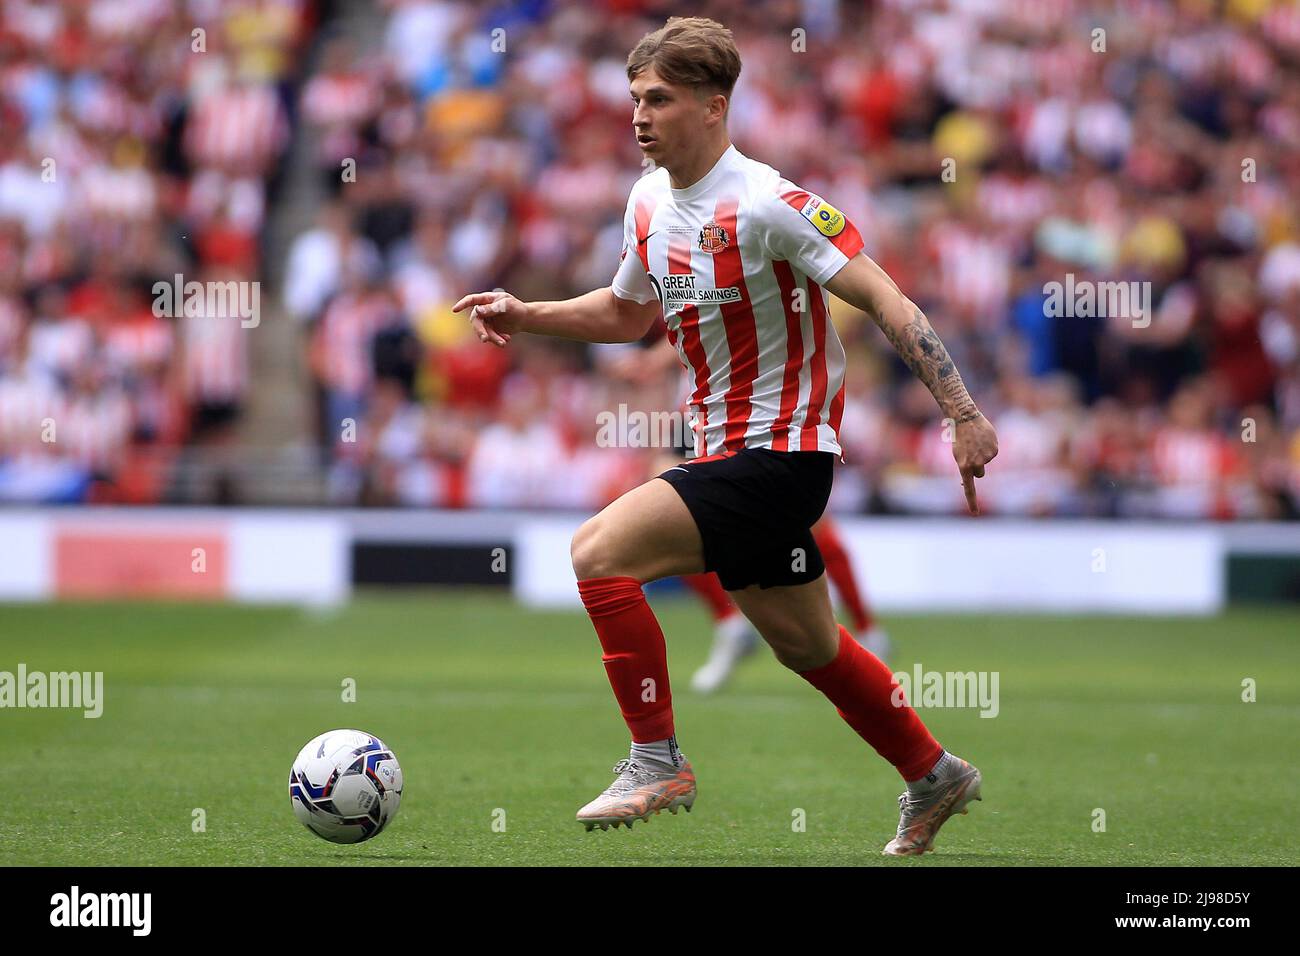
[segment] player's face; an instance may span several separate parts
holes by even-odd
[[[651,66],[633,79],[630,85],[631,98],[634,104],[633,123],[638,144],[645,155],[662,165],[686,144],[697,142],[707,123],[709,112],[706,102],[690,88],[672,84],[662,79]]]

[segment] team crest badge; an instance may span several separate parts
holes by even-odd
[[[699,237],[699,246],[702,251],[712,254],[716,254],[724,250],[730,244],[730,238],[726,230],[715,222],[711,220],[702,227]]]

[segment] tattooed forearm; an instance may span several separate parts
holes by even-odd
[[[943,343],[920,309],[913,306],[913,316],[900,327],[891,321],[880,311],[873,312],[873,317],[893,346],[911,370],[929,389],[945,415],[958,423],[973,421],[980,415]]]

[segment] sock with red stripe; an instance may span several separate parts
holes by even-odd
[[[823,558],[826,569],[840,599],[849,611],[855,631],[861,632],[870,628],[874,622],[872,612],[859,590],[849,554],[835,526],[830,521],[824,521],[814,531],[815,542]]]
[[[659,624],[645,599],[641,584],[633,577],[617,576],[578,581],[580,595],[601,643],[606,673],[634,742],[646,744],[664,741],[675,736],[664,637]]]
[[[737,613],[738,609],[733,603],[723,588],[717,575],[711,571],[699,574],[681,575],[681,581],[708,605],[716,623],[724,620]]]
[[[905,699],[901,689],[886,665],[856,642],[845,628],[841,626],[839,650],[835,659],[822,667],[799,673],[802,677],[823,693],[836,707],[840,715],[863,739],[896,768],[905,781],[914,781],[924,777],[942,756],[943,750]]]

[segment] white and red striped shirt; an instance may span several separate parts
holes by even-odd
[[[396,323],[396,314],[391,301],[383,295],[347,292],[335,297],[326,309],[316,330],[319,359],[318,371],[327,389],[354,396],[365,394],[373,382],[373,344],[376,333]]]
[[[631,192],[625,217],[623,258],[611,287],[618,297],[644,303],[660,299],[670,339],[694,384],[689,403],[697,457],[751,448],[842,453],[837,434],[844,407],[844,350],[831,323],[825,283],[864,247],[859,232],[838,210],[783,178],[775,169],[747,158],[732,145],[702,179],[686,189],[672,189],[667,170],[660,168],[638,180]]]
[[[241,403],[249,387],[250,361],[248,351],[249,330],[243,328],[238,318],[206,315],[188,316],[179,319],[179,334],[183,343],[182,366],[186,394],[191,401],[210,404]]]
[[[233,87],[210,94],[198,102],[184,135],[187,152],[191,161],[199,165],[218,165],[235,164],[247,166],[259,171],[264,170],[286,145],[289,137],[288,123],[274,89],[268,86],[255,85],[246,87]]]

